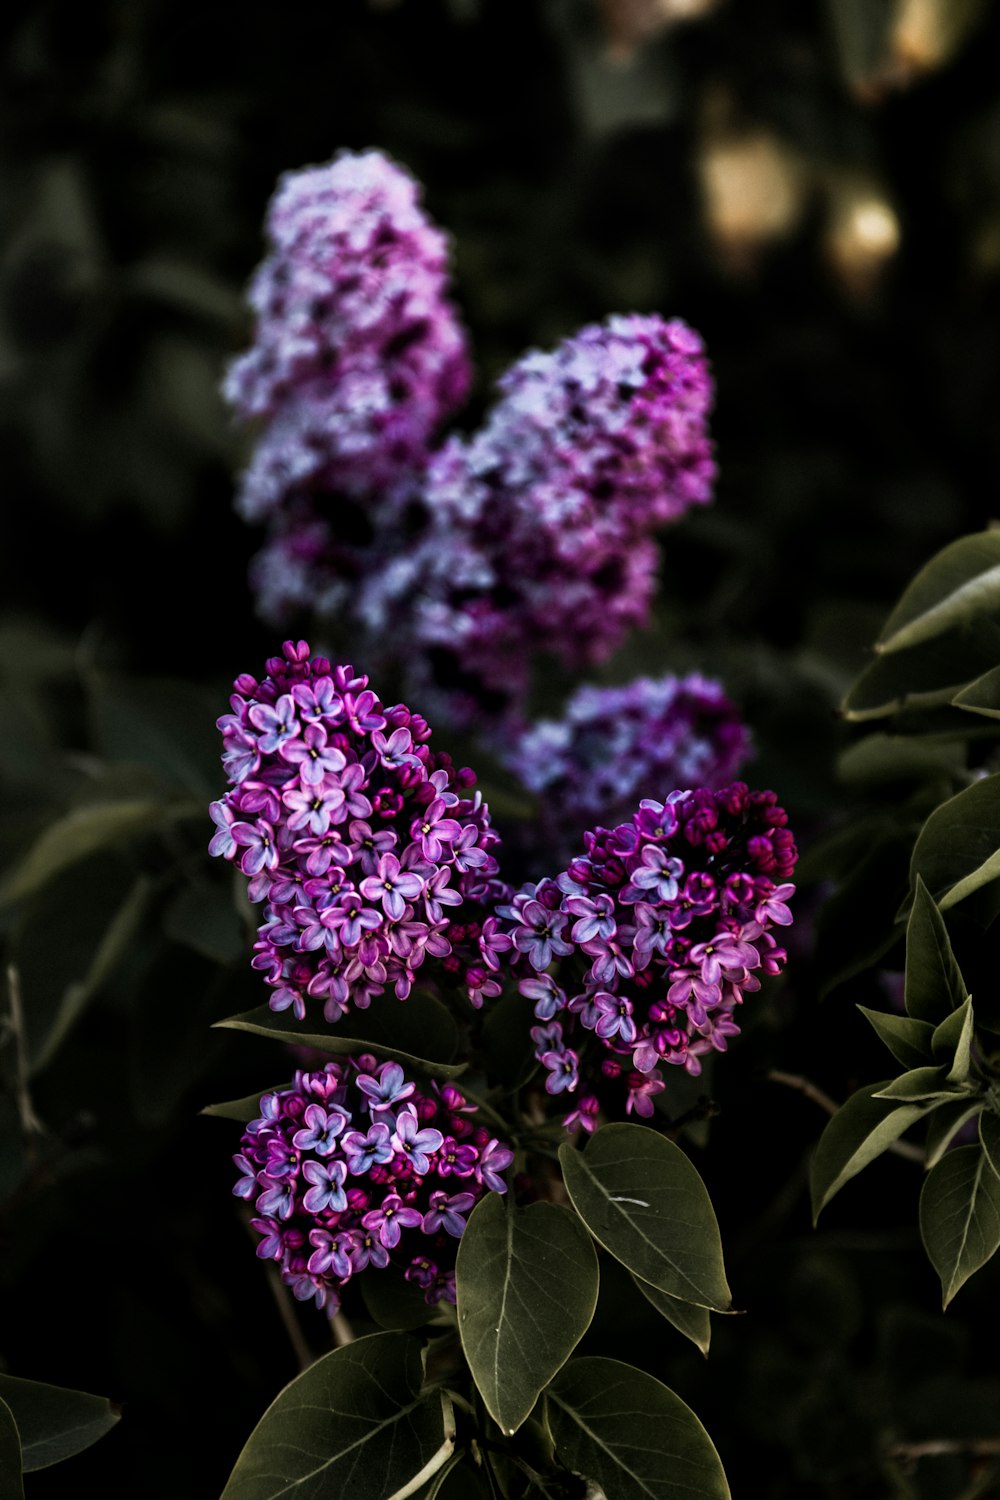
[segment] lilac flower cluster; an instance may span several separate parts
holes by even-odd
[[[625,1110],[648,1118],[653,1112],[653,1098],[665,1088],[661,1064],[680,1066],[697,1076],[705,1052],[726,1049],[727,1038],[739,1032],[734,1013],[744,994],[760,988],[759,974],[779,973],[787,957],[770,930],[791,923],[789,880],[797,855],[784,812],[772,792],[754,792],[739,782],[715,791],[705,788],[670,793],[665,802],[644,799],[632,817],[612,830],[600,828],[585,835],[586,855],[573,859],[560,877],[528,885],[499,909],[513,943],[520,992],[535,1001],[536,1027],[531,1031],[549,1095],[581,1092],[578,1105],[565,1119],[566,1128],[594,1129],[605,1097],[626,1089]]]
[[[540,720],[521,736],[509,760],[511,767],[528,788],[539,795],[542,818],[550,846],[553,842],[569,854],[580,844],[584,830],[600,824],[609,828],[628,818],[642,794],[665,795],[669,789],[684,786],[719,788],[733,781],[750,752],[750,737],[736,708],[717,682],[694,672],[684,677],[640,678],[620,687],[583,686],[571,697],[560,720]]]
[[[263,681],[244,675],[235,682],[230,712],[218,721],[224,740],[223,760],[233,787],[210,808],[217,829],[209,851],[237,863],[249,882],[250,900],[266,902],[253,962],[271,987],[270,1008],[304,1017],[309,997],[322,1000],[325,1020],[336,1023],[352,1007],[363,1009],[389,986],[404,1000],[426,958],[445,960],[475,1005],[500,991],[495,974],[510,942],[488,910],[500,891],[492,849],[499,841],[469,770],[456,770],[448,755],[430,750],[427,722],[403,706],[385,707],[354,669],[311,657],[307,642],[285,642],[284,655],[270,660]]]
[[[506,1192],[502,1174],[513,1161],[513,1152],[484,1128],[475,1128],[466,1117],[474,1110],[454,1086],[433,1084],[422,1094],[398,1064],[364,1055],[352,1060],[328,1063],[319,1071],[298,1071],[290,1088],[262,1096],[259,1116],[247,1125],[235,1162],[241,1174],[233,1193],[254,1203],[258,1257],[279,1263],[281,1278],[299,1301],[313,1300],[332,1314],[340,1307],[340,1291],[354,1275],[369,1266],[384,1268],[391,1263],[404,1267],[405,1278],[422,1289],[428,1304],[454,1300],[455,1245],[464,1231],[467,1214],[486,1191]]]
[[[320,527],[346,586],[370,564],[366,554],[373,532],[411,491],[444,424],[463,403],[471,378],[466,341],[448,294],[448,242],[421,209],[417,182],[380,151],[340,152],[330,163],[283,175],[266,217],[271,251],[256,272],[248,296],[257,321],[253,346],[230,365],[223,394],[243,419],[264,423],[236,503],[245,520],[271,522],[270,538],[260,567],[270,580],[260,602],[269,614],[279,617],[299,605],[293,570],[286,589],[279,565],[301,530]]]
[[[454,437],[432,458],[422,493],[429,520],[422,544],[373,580],[362,608],[376,635],[394,618],[393,601],[412,613],[406,633],[424,694],[443,689],[451,716],[474,720],[485,698],[520,708],[531,654],[542,648],[574,667],[603,659],[618,645],[627,629],[646,621],[656,578],[655,529],[711,498],[715,469],[706,425],[713,390],[700,338],[684,322],[631,314],[586,327],[551,353],[529,352],[500,381],[501,398],[481,431],[466,441]]]

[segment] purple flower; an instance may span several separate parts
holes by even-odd
[[[432,1128],[420,1129],[418,1118],[411,1105],[402,1108],[396,1118],[396,1129],[392,1144],[406,1157],[417,1174],[424,1177],[429,1170],[428,1155],[439,1150],[444,1138],[440,1131]]]

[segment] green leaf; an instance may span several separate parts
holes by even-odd
[[[330,1500],[331,1496],[350,1496],[352,1500],[402,1500],[415,1492],[446,1463],[454,1448],[455,1430],[450,1400],[443,1391],[421,1396],[422,1363],[420,1343],[404,1333],[386,1332],[363,1337],[322,1357],[284,1388],[260,1420],[238,1458],[221,1500],[274,1500],[294,1494],[296,1500]]]
[[[264,1094],[277,1092],[288,1089],[291,1085],[285,1081],[238,1099],[205,1106],[198,1112],[203,1115],[229,1119],[244,1124],[260,1115],[260,1099]]]
[[[947,1075],[944,1067],[923,1066],[911,1070],[893,1080],[875,1094],[872,1098],[918,1103],[922,1101],[929,1103],[939,1099],[953,1097],[959,1091],[947,1087]]]
[[[815,1150],[810,1167],[810,1184],[814,1224],[823,1208],[847,1181],[883,1152],[913,1124],[926,1113],[927,1104],[900,1104],[878,1097],[879,1092],[890,1085],[887,1081],[866,1086],[850,1096],[826,1125]]]
[[[899,1062],[905,1067],[910,1068],[918,1066],[931,1056],[931,1038],[935,1029],[929,1022],[870,1009],[858,1004],[858,1009],[869,1021],[880,1038]]]
[[[162,824],[168,815],[164,803],[147,799],[136,799],[91,804],[74,809],[47,828],[6,882],[0,894],[0,904],[10,904],[31,895],[58,874],[96,851],[110,847]]]
[[[559,1152],[566,1187],[575,1208],[596,1239],[625,1266],[647,1283],[683,1301],[720,1311],[730,1310],[732,1299],[725,1275],[719,1229],[709,1195],[695,1167],[675,1143],[646,1127],[628,1123],[611,1123],[598,1130],[582,1152],[565,1142]]]
[[[921,738],[902,734],[872,733],[850,745],[838,756],[836,764],[837,779],[846,786],[879,789],[904,783],[921,782],[944,775],[957,776],[964,766],[964,747],[960,744],[933,738]]]
[[[598,1356],[572,1360],[555,1378],[545,1395],[545,1409],[558,1457],[572,1471],[599,1485],[609,1500],[728,1500],[730,1493],[719,1456],[701,1422],[679,1397],[651,1376],[618,1361]]]
[[[172,941],[190,948],[216,964],[226,965],[238,960],[244,952],[244,929],[228,890],[206,881],[179,891],[164,911],[163,926],[165,933]]]
[[[458,1029],[450,1013],[440,1001],[425,992],[414,991],[404,1002],[390,995],[376,1001],[368,1011],[352,1012],[349,1018],[350,1036],[331,1029],[319,1032],[310,1030],[308,1020],[298,1027],[288,1012],[276,1013],[266,1006],[214,1023],[218,1027],[242,1030],[279,1041],[342,1055],[372,1050],[392,1059],[413,1065],[434,1076],[449,1078],[464,1072],[466,1064],[452,1062],[458,1049]]]
[[[994,774],[972,784],[937,808],[925,822],[913,850],[910,870],[911,884],[921,877],[942,911],[1000,875],[1000,775]]]
[[[970,1081],[972,1070],[972,1045],[974,1037],[974,1017],[971,997],[967,997],[961,1006],[942,1021],[934,1031],[932,1041],[934,1055],[950,1062],[947,1081],[963,1084]]]
[[[413,1283],[405,1281],[401,1270],[391,1264],[383,1269],[376,1268],[359,1277],[360,1289],[366,1307],[373,1320],[384,1329],[410,1331],[432,1322],[438,1317],[438,1310],[427,1303],[422,1290]]]
[[[936,1024],[963,1004],[968,993],[953,952],[944,919],[929,892],[922,876],[917,873],[913,902],[907,925],[905,975],[905,1006],[911,1017]]]
[[[876,647],[880,652],[893,652],[941,634],[952,627],[981,615],[1000,611],[1000,531],[991,529],[956,540],[938,553],[914,578],[889,616]]]
[[[522,1209],[488,1192],[471,1214],[459,1245],[456,1266],[457,1312],[462,1345],[475,1382],[491,1415],[507,1436],[512,1435],[530,1414],[540,1392],[566,1361],[591,1323],[597,1299],[600,1272],[592,1241],[575,1215],[558,1204],[539,1202]]]
[[[842,703],[842,714],[853,723],[893,717],[896,729],[903,729],[935,717],[931,711],[952,708],[956,695],[996,662],[1000,646],[1000,629],[991,622],[981,621],[975,628],[965,627],[893,654],[877,656],[856,679]],[[944,716],[953,722],[956,733],[963,731],[963,715],[957,711]]]
[[[1000,667],[993,667],[963,688],[952,700],[954,706],[991,718],[1000,718]]]
[[[670,1296],[630,1273],[637,1288],[656,1310],[682,1334],[693,1342],[706,1357],[709,1352],[711,1333],[711,1316],[708,1309]]]
[[[986,1158],[996,1174],[1000,1179],[1000,1119],[991,1109],[984,1109],[980,1116],[979,1127],[981,1145]]]
[[[4,1401],[0,1398],[0,1493],[8,1500],[24,1500],[22,1458],[20,1440],[16,1423],[12,1413]]]
[[[921,1193],[919,1215],[921,1234],[926,1251],[941,1280],[944,1308],[968,1278],[991,1258],[1000,1244],[1000,1180],[979,1144],[958,1147],[946,1153],[927,1176]]]
[[[188,792],[202,803],[207,828],[211,826],[206,804],[217,791],[219,776],[219,743],[215,726],[219,705],[204,687],[180,680],[117,679],[95,674],[90,683],[90,705],[95,742],[101,756],[110,762],[140,765],[152,771],[165,785]]]
[[[925,1149],[925,1167],[928,1171],[939,1161],[951,1144],[955,1136],[962,1127],[983,1109],[983,1098],[966,1096],[953,1102],[940,1104],[931,1114],[928,1121]]]
[[[90,1446],[115,1426],[120,1416],[120,1410],[106,1398],[71,1389],[0,1374],[0,1397],[13,1412],[20,1435],[24,1472],[42,1469],[74,1455]]]
[[[105,852],[62,872],[45,886],[23,910],[14,932],[13,955],[22,991],[27,1048],[32,1072],[37,1072],[47,1065],[91,1000],[131,952],[149,908],[154,889],[152,881],[143,876],[137,880],[123,858]]]

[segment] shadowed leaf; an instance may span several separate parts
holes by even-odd
[[[488,1410],[506,1434],[511,1435],[529,1415],[540,1392],[570,1355],[592,1321],[600,1277],[593,1243],[576,1215],[560,1205],[542,1202],[521,1209],[489,1192],[474,1209],[459,1245],[456,1272],[458,1318],[463,1350]]]
[[[709,1352],[711,1333],[711,1315],[707,1308],[674,1298],[645,1282],[633,1274],[632,1279],[637,1288],[658,1312],[679,1332],[692,1341],[707,1358]]]
[[[928,1255],[941,1280],[943,1303],[945,1308],[968,1278],[992,1257],[1000,1244],[1000,1180],[980,1145],[959,1146],[945,1154],[926,1178],[921,1194],[919,1214],[921,1235]]]
[[[84,1392],[0,1374],[0,1397],[14,1414],[21,1440],[24,1472],[30,1472],[57,1463],[87,1448],[115,1426],[121,1413],[108,1399]]]
[[[910,1016],[936,1025],[964,1003],[968,993],[952,950],[944,920],[920,873],[916,876],[913,903],[908,920],[906,939],[905,1006]]]
[[[956,625],[979,615],[1000,611],[1000,531],[988,530],[958,539],[944,548],[911,581],[887,620],[876,647],[880,652],[893,652],[939,635]]]
[[[910,1126],[927,1113],[926,1103],[901,1103],[875,1097],[890,1084],[890,1080],[861,1088],[849,1097],[827,1124],[817,1145],[810,1167],[810,1184],[814,1223],[824,1207],[847,1181],[883,1152]]]

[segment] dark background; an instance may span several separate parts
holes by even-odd
[[[836,820],[843,800],[833,769],[845,732],[834,709],[895,595],[937,547],[993,519],[1000,464],[1000,12],[987,5],[946,56],[914,49],[886,0],[722,2],[698,19],[641,32],[642,4],[478,0],[259,4],[35,3],[5,11],[0,106],[0,462],[5,494],[0,584],[5,858],[12,863],[72,800],[82,757],[132,758],[89,697],[95,675],[182,682],[207,800],[222,793],[212,726],[236,673],[257,670],[279,642],[254,616],[245,569],[260,540],[232,512],[233,475],[247,452],[217,393],[222,368],[250,337],[241,292],[263,249],[261,219],[278,174],[352,148],[381,147],[423,181],[427,212],[452,235],[457,294],[479,371],[465,422],[479,420],[495,377],[530,344],[545,347],[607,313],[652,310],[686,319],[704,335],[716,379],[717,502],[666,535],[656,628],[627,645],[604,678],[697,667],[720,676],[743,706],[759,745],[750,780],[776,788],[805,847]],[[45,1134],[11,1189],[0,1228],[5,1302],[0,1354],[11,1373],[101,1392],[126,1405],[121,1428],[67,1466],[28,1477],[29,1497],[63,1496],[95,1484],[107,1495],[216,1497],[254,1421],[297,1365],[229,1192],[236,1126],[196,1115],[202,1105],[271,1083],[283,1064],[207,1023],[260,1002],[240,951],[184,941],[155,921],[169,895],[168,858],[201,881],[208,822],[175,845],[128,852],[154,892],[130,950],[32,1083]],[[1000,1418],[977,1309],[992,1308],[988,1269],[945,1320],[916,1235],[917,1170],[890,1158],[830,1210],[818,1235],[809,1226],[803,1170],[825,1116],[810,1099],[765,1079],[774,1067],[810,1077],[837,1097],[889,1070],[850,1002],[878,1003],[879,982],[820,1001],[805,907],[789,985],[765,1004],[712,1082],[723,1109],[699,1163],[714,1194],[742,1319],[720,1320],[707,1366],[667,1328],[651,1351],[645,1315],[614,1285],[586,1347],[643,1362],[693,1404],[721,1450],[735,1494],[971,1496],[965,1460],[922,1460],[905,1490],[874,1455],[887,1433],[996,1437]],[[21,966],[87,918],[88,900],[123,874],[111,854],[4,919]],[[729,211],[706,197],[708,175],[727,169]],[[850,206],[876,203],[875,243],[865,239]]]

